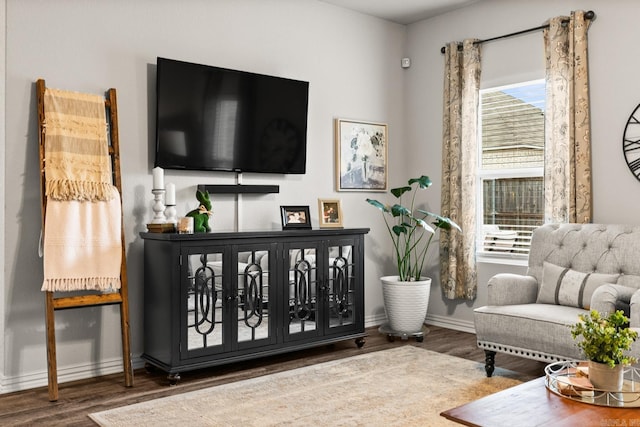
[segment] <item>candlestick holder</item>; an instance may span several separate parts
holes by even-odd
[[[152,189],[152,193],[154,194],[154,203],[152,208],[154,212],[154,217],[151,223],[154,224],[161,224],[166,222],[166,218],[164,213],[165,209],[163,202],[163,196],[165,192],[165,189]]]
[[[170,223],[176,225],[177,225],[177,211],[175,207],[175,205],[166,205],[166,207],[164,213],[166,217],[166,223]]]

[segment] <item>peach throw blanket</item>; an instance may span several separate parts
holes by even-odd
[[[48,200],[45,220],[44,251],[44,279],[41,291],[99,290],[103,291],[119,289],[121,285],[120,274],[122,257],[121,228],[122,217],[120,195],[115,187],[111,186],[110,200],[93,202],[71,201]]]

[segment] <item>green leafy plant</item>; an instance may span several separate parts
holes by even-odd
[[[638,361],[635,357],[623,354],[630,349],[632,344],[638,338],[638,333],[628,327],[629,320],[620,309],[604,318],[597,310],[591,310],[589,314],[579,315],[580,321],[571,327],[571,333],[574,339],[581,336],[583,339],[577,342],[577,346],[581,349],[589,360],[607,364],[612,368],[619,364],[628,365]]]
[[[415,209],[416,197],[419,190],[423,190],[432,185],[431,179],[424,175],[418,178],[409,179],[407,186],[391,189],[390,192],[399,202],[390,206],[373,199],[365,199],[368,203],[382,211],[384,220],[394,247],[397,270],[400,281],[411,281],[420,280],[429,247],[437,229],[450,230],[454,228],[461,231],[460,227],[450,219],[421,209]],[[410,202],[407,207],[402,204],[402,196],[409,192]],[[427,221],[432,219],[433,228]]]

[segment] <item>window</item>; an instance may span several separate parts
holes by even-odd
[[[543,79],[520,84],[480,90],[479,126],[480,138],[478,158],[479,193],[478,214],[478,252],[487,255],[506,256],[524,259],[528,255],[532,231],[544,222],[544,133],[545,81]]]

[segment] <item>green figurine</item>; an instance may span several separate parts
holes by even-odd
[[[212,207],[208,191],[203,191],[197,190],[196,197],[200,204],[198,208],[187,213],[186,216],[194,218],[194,233],[202,233],[211,231],[209,224],[209,216],[214,212],[210,211]]]

